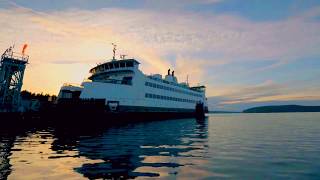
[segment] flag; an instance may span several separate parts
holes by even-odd
[[[24,44],[22,50],[22,54],[25,54],[25,51],[28,46],[27,44]]]

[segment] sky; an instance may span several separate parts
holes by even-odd
[[[209,108],[217,110],[232,110],[237,111],[255,105],[289,104],[320,105],[320,0],[314,0],[196,0],[48,0],[0,0],[0,51],[4,50],[15,43],[16,51],[20,51],[25,42],[29,45],[26,51],[30,58],[25,74],[23,88],[33,92],[39,92],[57,94],[62,84],[66,82],[79,84],[89,75],[88,71],[98,63],[108,61],[112,56],[112,43],[117,43],[117,54],[125,54],[140,61],[142,71],[147,74],[153,74],[157,73],[166,74],[168,68],[174,69],[180,82],[185,82],[188,75],[191,85],[205,84],[207,88],[206,93],[209,100]]]

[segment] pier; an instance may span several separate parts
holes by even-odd
[[[9,47],[1,56],[0,69],[0,112],[17,112],[22,111],[21,107],[21,103],[20,92],[22,87],[24,74],[25,69],[28,62],[29,56],[25,55],[24,53],[20,54],[13,51],[13,47]]]

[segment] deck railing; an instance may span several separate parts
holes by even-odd
[[[169,84],[179,87],[193,91],[200,92],[204,92],[202,91],[197,89],[193,89],[190,87],[176,83],[167,81],[167,80],[157,78],[150,76],[146,76],[149,78],[153,80],[154,80],[168,84]]]
[[[24,54],[14,52],[10,51],[6,51],[1,57],[1,60],[4,60],[2,59],[7,58],[21,61],[28,62],[29,56]]]

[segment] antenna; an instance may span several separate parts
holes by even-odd
[[[116,47],[117,45],[113,43],[112,42],[113,48],[113,60],[115,60]]]
[[[187,77],[186,81],[187,85],[189,85],[188,78],[189,80],[189,75],[187,73]]]
[[[121,55],[120,56],[120,57],[123,61],[127,55],[123,55],[125,54]]]

